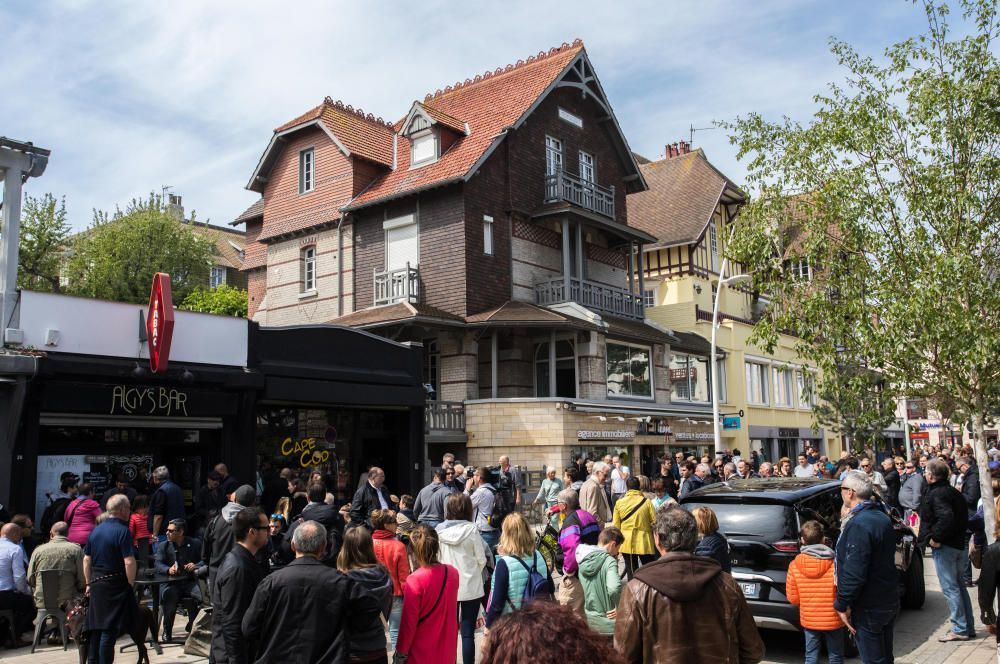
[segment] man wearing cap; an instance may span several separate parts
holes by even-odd
[[[207,528],[203,542],[202,558],[208,565],[210,586],[214,583],[215,577],[226,556],[232,549],[235,543],[235,539],[232,527],[233,520],[236,514],[246,507],[256,506],[256,493],[251,485],[242,485],[228,496],[230,502],[223,507],[219,515],[212,520]]]
[[[148,526],[154,542],[161,543],[167,541],[166,534],[167,525],[171,520],[186,518],[182,489],[171,481],[169,469],[165,466],[159,466],[152,471],[152,482],[157,487],[150,500],[150,506],[148,514]]]

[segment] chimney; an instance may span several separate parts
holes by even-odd
[[[166,207],[167,213],[178,221],[184,224],[184,208],[181,195],[169,194]]]
[[[689,154],[690,150],[690,145],[688,142],[681,140],[678,144],[679,154]]]
[[[667,144],[665,148],[665,158],[669,159],[675,156],[675,144]]]

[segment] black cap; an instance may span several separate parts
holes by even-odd
[[[60,475],[60,479],[61,483],[66,483],[79,482],[80,478],[78,475],[70,471],[66,471]]]

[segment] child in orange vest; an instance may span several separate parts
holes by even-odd
[[[842,664],[844,657],[845,628],[833,606],[836,596],[836,585],[834,575],[834,550],[822,543],[824,536],[822,525],[816,521],[806,521],[800,530],[801,553],[790,563],[787,575],[787,598],[791,604],[800,606],[800,620],[805,636],[805,664],[818,664],[821,645],[824,640],[828,651],[830,664]]]

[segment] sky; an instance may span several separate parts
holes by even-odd
[[[330,97],[395,121],[428,92],[581,37],[632,150],[650,158],[663,157],[665,144],[690,137],[689,127],[702,128],[752,112],[808,121],[815,95],[844,75],[829,50],[830,37],[847,40],[862,52],[878,56],[891,43],[926,29],[922,8],[904,0],[768,0],[620,2],[509,0],[502,2],[390,2],[221,0],[157,2],[12,0],[0,4],[5,56],[0,68],[0,134],[53,150],[46,173],[25,186],[27,194],[65,196],[69,220],[78,231],[92,223],[92,209],[111,210],[168,185],[202,221],[227,224],[258,198],[244,188],[275,128]],[[694,133],[694,142],[728,177],[741,184],[746,172],[722,128]]]

